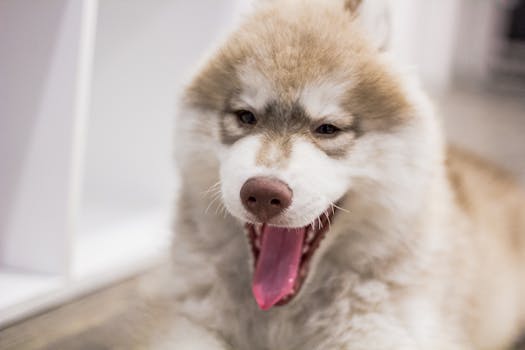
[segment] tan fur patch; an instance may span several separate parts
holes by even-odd
[[[449,167],[447,168],[448,172],[447,173],[449,181],[451,185],[454,190],[455,198],[460,207],[468,213],[471,209],[471,204],[470,206],[469,198],[465,189],[465,185],[464,180],[461,175],[461,174],[454,171],[455,169]]]
[[[266,135],[263,139],[263,141],[259,150],[256,157],[256,164],[261,166],[278,168],[282,168],[286,167],[286,162],[290,157],[292,152],[293,140],[289,137],[280,137],[276,138]]]
[[[359,72],[356,86],[350,90],[345,101],[345,108],[349,110],[360,118],[360,127],[362,132],[373,131],[389,131],[397,126],[405,123],[411,116],[410,106],[398,82],[388,73],[386,69],[379,64],[374,62],[368,62],[362,65]]]
[[[450,147],[447,156],[447,169],[452,188],[459,206],[465,209],[468,215],[485,229],[497,232],[505,232],[505,236],[500,238],[507,243],[509,249],[519,255],[525,255],[525,236],[523,215],[525,211],[525,197],[514,178],[508,173],[497,166],[473,154],[456,147]],[[497,206],[493,203],[497,201]]]
[[[331,5],[305,3],[300,7],[283,1],[278,11],[273,7],[261,10],[247,20],[191,84],[186,93],[186,101],[194,107],[210,111],[216,111],[218,118],[224,118],[220,123],[220,141],[229,145],[250,132],[273,135],[277,138],[294,135],[312,135],[314,144],[331,156],[342,157],[347,154],[354,139],[367,132],[386,132],[407,121],[410,116],[410,108],[396,80],[379,60],[375,49],[369,46],[348,12],[342,11]],[[343,90],[339,108],[344,110],[344,115],[355,116],[350,132],[334,138],[315,138],[312,134],[314,124],[299,102],[303,90],[308,86],[325,81],[335,76],[348,91]],[[256,100],[258,105],[263,105],[265,100],[258,92],[269,89],[265,108],[253,111],[259,121],[254,128],[244,133],[237,129],[227,112],[239,107],[240,97],[248,92]],[[267,159],[263,151],[259,159]],[[258,81],[268,82],[261,86]]]
[[[357,11],[360,6],[362,2],[362,0],[346,0],[345,3],[345,9],[346,9],[353,13],[357,12]]]

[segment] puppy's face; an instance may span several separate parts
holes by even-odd
[[[413,170],[409,163],[421,157],[413,133],[426,133],[418,120],[418,112],[397,79],[381,61],[380,53],[368,44],[353,23],[350,14],[334,6],[285,1],[262,9],[242,25],[187,89],[186,102],[197,118],[192,124],[195,132],[208,135],[219,159],[222,200],[230,213],[246,224],[255,263],[253,290],[256,300],[262,309],[286,303],[297,294],[308,274],[311,261],[333,221],[337,221],[339,215],[349,215],[353,213],[336,213],[349,194],[372,195],[371,187],[390,187],[393,179],[406,183],[406,177]]]

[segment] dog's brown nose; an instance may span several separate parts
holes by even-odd
[[[286,184],[279,180],[268,177],[254,177],[245,182],[240,191],[241,200],[245,208],[257,217],[261,222],[265,222],[283,212],[286,208],[290,206],[292,199],[292,192]]]

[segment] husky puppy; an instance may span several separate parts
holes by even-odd
[[[515,340],[525,322],[525,204],[521,193],[507,176],[473,156],[445,147],[439,122],[421,88],[390,62],[381,39],[373,38],[377,24],[365,1],[275,0],[261,4],[206,63],[186,89],[179,113],[176,152],[183,180],[173,246],[173,275],[177,310],[218,339],[224,349],[259,350],[338,349],[503,349]]]

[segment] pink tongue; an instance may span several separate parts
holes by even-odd
[[[262,235],[262,243],[252,285],[252,290],[258,304],[261,309],[266,310],[270,308],[292,292],[298,275],[302,250],[303,241],[305,233],[305,228],[281,228],[264,225]]]

